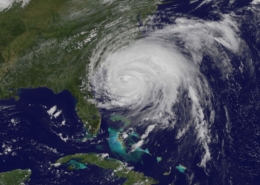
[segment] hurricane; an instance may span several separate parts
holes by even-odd
[[[175,107],[182,107],[186,118],[178,129],[178,133],[174,139],[179,139],[191,128],[196,135],[196,139],[204,148],[205,154],[201,161],[200,165],[205,166],[206,161],[210,160],[210,151],[208,145],[211,141],[210,126],[214,121],[215,117],[215,112],[213,104],[214,97],[207,80],[200,69],[203,57],[208,56],[214,61],[214,65],[219,69],[222,78],[227,78],[232,71],[232,67],[229,59],[226,53],[232,53],[238,56],[241,49],[240,44],[244,42],[238,38],[238,31],[236,23],[231,16],[222,14],[222,21],[204,21],[196,19],[186,18],[179,18],[175,20],[175,24],[151,31],[141,38],[130,40],[122,44],[115,45],[110,43],[121,43],[117,39],[123,39],[123,37],[117,36],[114,41],[110,41],[103,51],[96,53],[101,54],[98,58],[94,52],[92,57],[92,61],[90,65],[91,73],[90,72],[91,85],[99,108],[120,113],[126,117],[132,120],[131,127],[141,126],[146,127],[152,125],[157,129],[174,129],[176,124],[182,117]],[[183,97],[188,105],[183,105]],[[142,145],[143,139],[138,144]]]
[[[166,114],[171,116],[172,114],[171,108],[177,98],[178,92],[181,87],[186,88],[193,86],[191,78],[196,76],[196,68],[170,44],[159,40],[154,40],[153,38],[139,41],[128,47],[120,49],[108,57],[101,66],[97,75],[94,79],[95,88],[97,92],[97,98],[106,96],[108,100],[100,103],[100,106],[106,108],[115,108],[120,107],[128,109],[131,113],[131,115],[141,113],[149,119],[156,120],[167,118]]]

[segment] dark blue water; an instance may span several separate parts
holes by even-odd
[[[63,156],[76,153],[99,152],[93,143],[98,142],[95,138],[90,141],[80,142],[87,134],[75,111],[76,101],[70,93],[66,90],[60,93],[55,94],[50,90],[46,88],[40,88],[36,89],[21,89],[19,95],[19,100],[0,100],[0,128],[1,132],[0,139],[0,172],[8,171],[19,168],[24,169],[32,169],[32,175],[29,184],[60,184],[64,182],[67,184],[85,184],[87,181],[89,185],[98,183],[109,184],[114,180],[114,184],[121,184],[125,180],[112,177],[110,170],[103,170],[94,166],[88,166],[88,168],[81,171],[69,171],[69,175],[67,174],[66,165],[58,168],[50,166],[58,159]],[[57,106],[57,109],[63,112],[56,118],[52,118],[47,112],[52,106]],[[106,134],[100,134],[98,139],[102,142],[98,143],[102,145],[105,151],[107,147]],[[61,133],[63,138],[69,138],[66,142],[59,136]],[[11,148],[11,152],[7,152],[7,148]],[[65,125],[60,124],[65,120]],[[110,174],[107,178],[105,174]],[[100,177],[101,173],[105,176]]]

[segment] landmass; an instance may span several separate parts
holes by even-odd
[[[20,185],[28,180],[31,175],[31,170],[25,170],[17,169],[12,171],[0,173],[0,184],[3,185]]]
[[[127,1],[130,6],[120,8],[122,1],[117,0],[113,1],[108,1],[54,0],[31,0],[25,7],[21,8],[21,3],[15,3],[10,9],[0,12],[0,99],[7,99],[17,97],[20,88],[29,88],[46,87],[58,93],[66,89],[70,91],[77,100],[77,112],[79,117],[89,131],[94,135],[98,132],[101,122],[100,114],[96,106],[89,86],[88,75],[88,65],[90,61],[91,52],[97,47],[98,39],[103,38],[109,33],[116,34],[112,29],[130,29],[126,24],[136,27],[138,22],[145,23],[148,15],[153,14],[156,9],[156,2],[159,0],[145,0],[140,2],[139,0]],[[109,25],[118,20],[118,25],[113,26],[109,29]]]
[[[86,166],[89,165],[94,165],[104,169],[108,169],[113,170],[114,173],[117,177],[122,178],[126,178],[124,185],[132,185],[136,183],[147,185],[157,184],[158,182],[152,178],[146,176],[142,173],[136,172],[131,169],[125,165],[125,164],[118,160],[110,158],[105,158],[106,155],[102,155],[89,153],[90,154],[76,154],[63,157],[56,161],[56,163],[65,164],[70,163],[71,160],[76,160]]]

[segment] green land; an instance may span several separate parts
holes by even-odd
[[[121,31],[127,30],[131,27],[137,27],[138,20],[137,15],[144,24],[148,14],[153,14],[156,9],[156,0],[135,0],[131,1],[121,0],[116,0],[111,3],[106,3],[102,0],[32,0],[25,7],[21,8],[21,3],[14,4],[13,7],[0,13],[0,99],[4,99],[17,97],[17,91],[22,88],[29,88],[46,87],[57,93],[68,89],[77,100],[77,113],[81,120],[89,131],[94,135],[98,132],[100,125],[100,115],[95,103],[88,100],[94,99],[89,89],[88,70],[88,66],[92,52],[99,42],[101,38],[105,38],[107,34],[117,36],[115,30]],[[109,25],[117,21],[117,25],[113,26]]]
[[[31,170],[24,170],[19,169],[15,170],[12,170],[14,171],[0,173],[0,184],[3,185],[21,185],[23,183],[28,180],[31,175]]]
[[[113,170],[115,175],[120,178],[126,178],[124,185],[132,185],[136,183],[141,183],[147,185],[155,184],[159,183],[155,180],[149,177],[145,177],[143,173],[136,172],[128,168],[122,162],[115,159],[109,158],[105,159],[102,155],[94,154],[88,153],[90,154],[78,154],[66,156],[57,160],[57,163],[65,164],[69,162],[70,160],[75,159],[76,159],[80,162],[86,165],[94,165],[104,169],[108,169]],[[71,167],[68,168],[71,169]]]

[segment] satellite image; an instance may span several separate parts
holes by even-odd
[[[260,185],[260,0],[0,0],[0,185],[189,185]]]

